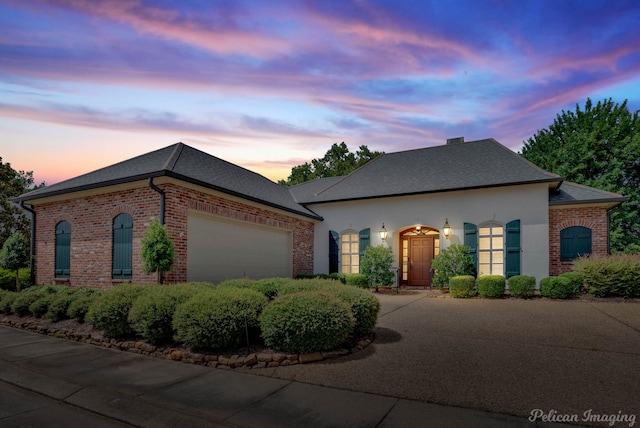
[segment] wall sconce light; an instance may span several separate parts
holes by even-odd
[[[421,225],[417,225],[419,226],[416,226],[416,231],[415,229],[416,234],[420,235],[421,233]]]
[[[444,236],[448,239],[451,233],[451,228],[448,222],[448,219],[445,219],[445,223],[442,228]]]
[[[380,238],[383,242],[387,240],[388,236],[388,233],[383,222],[382,227],[379,231],[379,234]]]

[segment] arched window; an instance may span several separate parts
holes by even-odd
[[[591,254],[592,250],[592,230],[588,228],[580,226],[573,226],[561,230],[560,235],[560,241],[561,261],[571,261],[581,256]]]
[[[133,220],[131,215],[123,213],[115,217],[113,221],[113,243],[112,266],[112,279],[132,279],[132,252],[133,230]]]
[[[55,234],[55,278],[70,278],[70,250],[71,228],[70,223],[66,221],[61,221],[56,225]]]
[[[495,222],[489,222],[478,227],[478,263],[479,275],[504,275],[504,229],[503,225]]]
[[[340,238],[341,270],[342,273],[359,273],[359,259],[360,255],[359,246],[359,235],[357,231],[353,230],[347,230],[341,234]]]

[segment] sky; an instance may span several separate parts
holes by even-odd
[[[516,152],[539,130],[550,127],[557,114],[583,106],[587,98],[627,103],[630,111],[640,110],[640,5],[639,1],[493,0],[284,1],[280,0],[0,0],[0,158],[17,170],[33,171],[37,183],[52,184],[135,156],[181,142],[275,180],[287,178],[292,167],[323,156],[333,143],[345,142],[353,153],[363,144],[371,150],[390,152],[441,145],[449,138],[464,136],[466,141],[492,137]]]

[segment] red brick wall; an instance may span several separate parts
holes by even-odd
[[[550,209],[549,214],[549,254],[550,258],[549,269],[549,274],[553,276],[573,270],[573,262],[560,262],[560,234],[561,230],[574,226],[580,226],[588,228],[592,230],[592,254],[604,255],[608,255],[608,230],[607,211],[606,207],[576,207],[572,208],[566,208]]]
[[[64,219],[71,224],[71,273],[68,282],[71,286],[87,286],[99,288],[107,288],[120,281],[112,279],[112,219],[120,213],[127,213],[133,216],[133,275],[131,283],[156,283],[156,274],[146,275],[141,270],[141,239],[151,220],[158,217],[160,196],[156,191],[146,186],[134,189],[43,204],[36,206],[36,284],[48,284],[56,282],[54,277],[55,265],[55,225]],[[187,218],[189,209],[203,211],[244,221],[290,229],[293,233],[293,275],[313,272],[313,240],[314,226],[313,222],[195,191],[172,184],[157,185],[166,192],[165,224],[176,249],[176,256],[173,270],[165,275],[165,282],[182,282],[187,280]]]

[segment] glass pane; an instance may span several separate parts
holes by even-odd
[[[479,238],[479,249],[482,250],[489,250],[490,248],[490,238],[486,237],[483,237]]]
[[[351,253],[358,253],[359,251],[359,244],[356,242],[351,244]]]
[[[479,235],[482,236],[486,236],[490,235],[491,231],[491,228],[489,227],[480,227],[479,230]]]
[[[344,253],[349,253],[350,244],[347,242],[343,242],[341,251]]]
[[[351,264],[350,261],[350,255],[345,255],[343,254],[341,258],[342,264],[343,267],[352,265]]]
[[[408,240],[403,240],[403,249],[408,249]]]
[[[351,256],[351,264],[354,266],[359,266],[359,255],[357,254]]]
[[[359,273],[359,266],[357,265],[353,266],[352,267],[352,273]]]
[[[489,275],[490,273],[490,265],[488,264],[479,264],[479,275]]]
[[[503,251],[494,251],[493,254],[493,263],[502,263],[504,259],[504,255]]]
[[[497,236],[492,238],[492,248],[495,249],[502,249],[504,244],[503,243],[503,237],[501,236]]]
[[[503,264],[493,264],[492,267],[491,272],[492,270],[492,275],[503,275]]]
[[[493,235],[503,235],[503,227],[501,226],[494,226],[492,232]]]
[[[483,264],[487,264],[490,263],[491,259],[490,256],[490,252],[484,251],[478,253],[479,258],[479,262]]]
[[[359,238],[357,233],[352,233],[350,239],[353,242],[358,242],[358,240]]]

